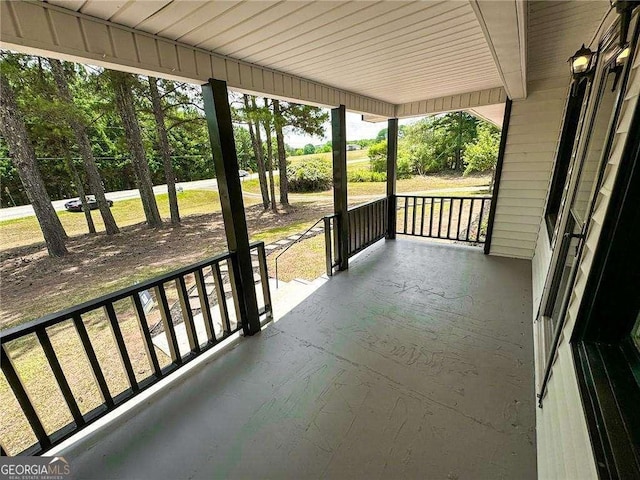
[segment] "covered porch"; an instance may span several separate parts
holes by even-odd
[[[536,478],[533,343],[531,327],[531,264],[527,261],[483,255],[480,249],[401,237],[378,242],[352,259],[349,270],[336,275],[279,320],[219,356],[208,354],[187,372],[165,379],[161,389],[138,397],[131,408],[104,427],[69,445],[67,441],[48,454],[63,455],[70,463],[77,478],[500,478]]]

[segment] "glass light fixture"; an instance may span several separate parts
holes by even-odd
[[[618,55],[615,62],[617,66],[621,66],[625,65],[628,60],[630,53],[630,47],[628,46],[622,50]]]
[[[569,59],[571,66],[571,72],[574,79],[578,79],[587,75],[591,72],[595,55],[590,49],[583,44],[581,48],[571,57]]]

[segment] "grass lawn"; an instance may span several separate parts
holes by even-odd
[[[489,187],[491,180],[490,174],[464,176],[445,174],[436,174],[425,176],[414,176],[408,179],[397,180],[396,185],[398,194],[407,193],[417,193],[427,191],[455,188],[480,187]],[[350,182],[348,186],[349,197],[379,195],[384,195],[386,191],[386,182]],[[259,179],[244,180],[242,185],[245,192],[260,195]],[[327,191],[301,194],[290,193],[295,199],[302,200],[306,197],[310,199],[325,196],[329,199],[333,194],[332,190]],[[455,195],[483,194],[470,190],[466,191],[455,192]],[[275,174],[276,192],[280,191]]]
[[[294,245],[281,256],[278,260],[278,276],[279,280],[287,282],[298,278],[311,281],[326,273],[325,248],[325,239],[324,234],[320,234],[304,240]],[[268,269],[272,276],[275,275],[275,255],[268,256]]]
[[[45,241],[35,216],[0,221],[0,251]],[[217,212],[221,210],[218,192],[210,190],[187,190],[178,193],[179,210],[182,217]],[[111,210],[119,227],[125,227],[137,224],[145,221],[141,200],[138,198],[115,201]],[[61,211],[57,213],[67,234],[71,237],[88,233],[85,216],[82,212],[75,212]],[[168,194],[158,194],[156,198],[161,216],[166,219],[170,218]],[[92,215],[97,231],[104,231],[104,226],[99,210],[93,210]],[[251,197],[245,199],[245,205],[253,205],[257,200]]]

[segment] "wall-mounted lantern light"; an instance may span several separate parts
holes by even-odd
[[[616,58],[615,62],[617,67],[621,67],[625,65],[628,60],[630,53],[630,48],[631,47],[627,46],[620,52]]]
[[[575,80],[579,80],[587,76],[592,72],[594,63],[595,53],[583,44],[581,48],[572,56],[569,59],[572,75]]]
[[[630,48],[631,47],[627,46],[621,50],[616,57],[610,68],[610,73],[615,73],[614,81],[612,87],[612,91],[615,91],[619,80],[622,75],[625,66],[629,58],[630,52]]]

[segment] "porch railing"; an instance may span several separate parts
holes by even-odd
[[[239,278],[237,255],[231,251],[57,313],[49,315],[17,327],[1,331],[1,369],[31,429],[36,442],[20,453],[30,455],[42,453],[106,414],[204,352],[215,346],[243,328],[239,312],[238,286],[235,279]],[[46,379],[58,387],[72,421],[52,432],[50,417],[43,422],[42,400],[30,395],[29,391],[39,387]],[[260,315],[270,317],[272,313],[264,242],[251,244],[254,257],[254,282],[258,278],[262,285]],[[43,351],[45,364],[41,371],[49,371],[53,378],[29,378],[20,375],[20,358],[13,360],[11,351],[31,352],[39,350]],[[62,358],[69,361],[69,339],[77,335],[72,354],[74,364],[67,371]],[[86,406],[87,384],[98,394],[92,408]],[[118,357],[121,369],[111,363],[109,357]],[[64,409],[63,404],[56,404],[54,410]],[[112,346],[109,352],[104,351],[107,343]],[[85,371],[78,365],[82,357]],[[113,379],[120,376],[120,385]],[[9,448],[4,444],[2,454]]]
[[[388,197],[367,203],[348,210],[349,234],[349,247],[348,256],[351,257],[386,236],[387,230],[388,206]]]
[[[324,224],[325,246],[326,268],[326,272],[328,276],[332,276],[335,268],[340,264],[340,253],[338,235],[338,214],[332,214],[323,217]]]
[[[491,201],[491,196],[460,197],[397,195],[397,233],[400,234],[465,242],[477,244],[483,244],[486,239],[486,227]]]

